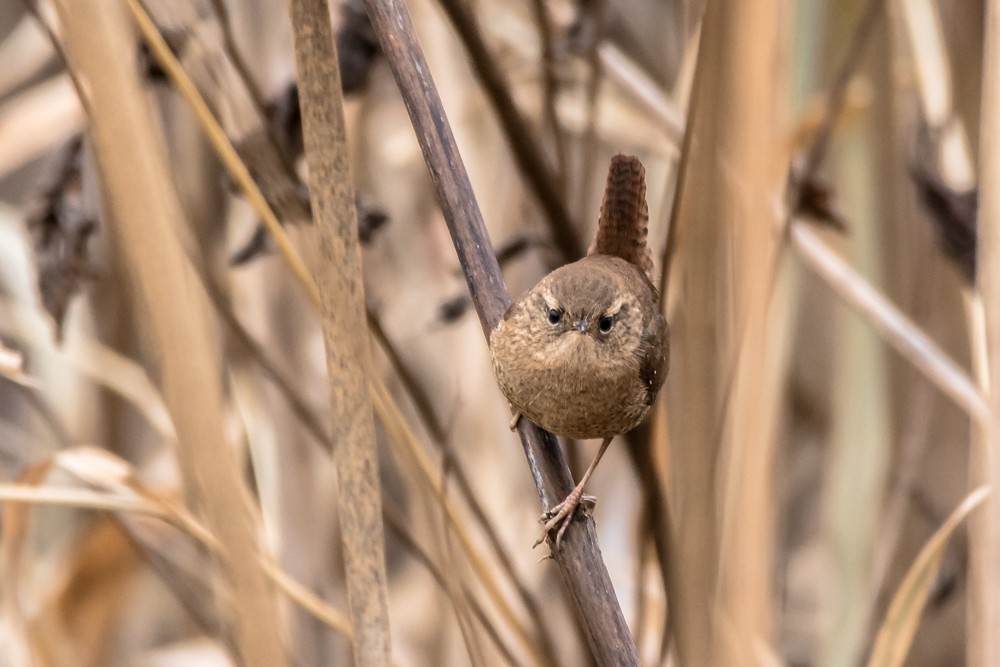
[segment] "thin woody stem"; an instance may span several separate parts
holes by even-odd
[[[486,335],[496,326],[510,302],[471,184],[414,30],[409,14],[401,0],[364,0],[380,44],[393,72],[405,103],[426,161],[481,324]],[[608,571],[600,554],[593,521],[578,521],[567,531],[562,549],[553,554],[578,618],[582,623],[592,652],[598,665],[638,665],[638,654],[614,592]],[[554,437],[524,419],[517,427],[540,499],[545,508],[551,507],[572,488],[572,481],[563,455]]]

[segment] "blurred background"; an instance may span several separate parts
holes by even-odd
[[[961,390],[975,384],[979,308],[971,288],[975,267],[976,165],[984,26],[984,0],[708,2],[689,0],[407,0],[512,296],[584,251],[594,234],[608,159],[617,152],[636,154],[647,167],[651,243],[674,335],[672,370],[649,422],[614,444],[590,483],[601,550],[644,664],[868,665],[900,589],[920,600],[901,612],[905,665],[962,665],[977,633],[966,626],[971,548],[964,524],[949,537],[938,530],[977,484],[969,404]],[[177,435],[161,391],[160,353],[127,263],[107,225],[107,190],[97,166],[87,118],[108,110],[80,103],[73,53],[64,42],[68,12],[41,0],[2,0],[0,8],[0,551],[3,565],[0,664],[150,666],[236,664],[226,598],[205,537],[189,524],[206,498],[192,497],[177,463]],[[374,376],[386,385],[393,406],[376,411],[393,661],[399,665],[585,665],[592,659],[547,546],[533,550],[540,504],[505,402],[494,384],[489,353],[405,107],[360,1],[332,2],[361,242]],[[137,31],[131,51],[183,210],[174,228],[198,281],[175,287],[178,301],[208,319],[222,392],[223,424],[271,571],[288,662],[300,666],[350,663],[335,473],[326,437],[329,396],[320,317],[210,144],[184,95]],[[288,7],[272,0],[144,0],[143,5],[237,151],[308,266],[322,261],[311,228]],[[934,344],[915,356],[952,362],[957,375],[936,379],[894,350],[923,336]],[[919,552],[940,536],[923,584],[903,581]],[[575,477],[581,474],[599,443],[564,442]],[[860,305],[850,297],[871,288],[885,298]],[[886,335],[892,305],[906,317]]]

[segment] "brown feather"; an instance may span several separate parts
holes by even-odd
[[[609,255],[619,257],[639,267],[652,282],[652,255],[647,243],[649,214],[646,199],[645,169],[637,157],[618,154],[612,157],[609,167],[607,182],[595,239],[587,255]]]

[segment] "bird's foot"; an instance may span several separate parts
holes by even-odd
[[[515,410],[513,414],[512,418],[509,424],[509,428],[512,432],[516,430],[519,423],[523,415],[518,411]]]
[[[554,542],[555,549],[559,550],[561,546],[561,540],[569,525],[575,515],[578,508],[582,505],[585,512],[590,512],[596,504],[596,497],[582,494],[582,487],[577,487],[560,503],[543,514],[539,519],[543,524],[543,531],[533,546],[536,547],[547,539],[550,533],[558,527]]]

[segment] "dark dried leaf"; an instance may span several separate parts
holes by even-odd
[[[358,0],[348,0],[341,7],[341,25],[336,36],[336,44],[339,58],[340,70],[343,92],[348,95],[362,90],[367,84],[372,67],[379,57],[381,52],[370,21],[362,3]]]
[[[371,203],[362,194],[357,194],[355,199],[356,205],[358,224],[359,240],[364,245],[369,244],[373,239],[375,235],[389,220],[388,214]]]
[[[530,248],[543,245],[544,241],[540,237],[524,234],[518,234],[509,239],[498,247],[495,252],[496,258],[502,269],[511,261],[515,260]]]
[[[43,305],[55,321],[57,333],[61,333],[62,325],[71,300],[81,289],[83,281],[93,273],[88,257],[88,241],[97,229],[97,219],[84,207],[80,174],[82,135],[77,135],[63,146],[54,157],[51,172],[29,205],[25,218],[25,223],[32,240],[36,263],[39,291]]]
[[[287,85],[284,91],[279,97],[269,104],[266,110],[274,130],[275,136],[287,155],[293,162],[302,157],[304,149],[303,142],[301,113],[297,83],[293,81]]]
[[[543,245],[544,241],[534,235],[518,234],[508,240],[495,249],[495,254],[501,268],[505,267],[509,262],[515,260],[531,247]],[[472,305],[470,297],[466,292],[450,298],[442,303],[438,308],[438,318],[441,322],[446,324],[454,322],[461,318],[469,309]]]
[[[927,160],[919,158],[911,167],[911,176],[916,186],[920,200],[930,215],[938,243],[945,254],[954,261],[965,279],[971,284],[975,281],[976,262],[978,193],[976,190],[960,192],[949,187]]]
[[[469,310],[472,305],[469,295],[463,293],[455,296],[443,302],[438,309],[438,319],[443,323],[447,324],[455,322],[463,316]]]
[[[809,218],[822,226],[826,226],[841,232],[846,232],[848,228],[844,218],[837,209],[831,186],[816,176],[800,183],[798,193],[797,214]]]
[[[258,224],[249,240],[235,252],[231,255],[229,261],[231,266],[241,266],[248,263],[257,257],[268,254],[273,250],[273,246],[270,235],[262,224]]]
[[[389,215],[366,200],[363,195],[358,194],[356,199],[359,239],[363,245],[369,244],[377,233],[389,220]],[[234,253],[230,256],[230,265],[235,266],[241,266],[260,256],[268,254],[273,250],[273,244],[270,236],[264,226],[259,224],[250,239]]]

